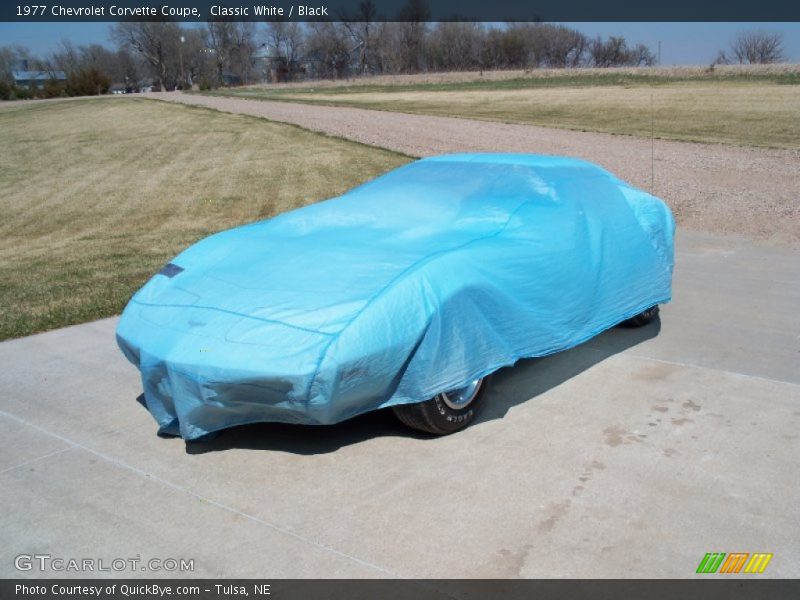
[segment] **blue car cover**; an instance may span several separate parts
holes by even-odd
[[[118,322],[117,340],[126,357],[140,369],[146,405],[163,432],[191,440],[228,427],[264,421],[328,425],[380,407],[423,401],[526,357],[541,356],[569,348],[650,307],[671,300],[674,223],[664,202],[627,184],[594,164],[563,157],[504,154],[464,154],[424,158],[393,171],[341,196],[208,237],[185,250],[134,295]]]

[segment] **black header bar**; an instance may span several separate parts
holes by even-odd
[[[576,22],[800,22],[800,2],[793,0],[728,0],[724,2],[689,0],[672,0],[661,2],[637,0],[481,0],[372,0],[373,9],[368,19],[364,18],[364,0],[268,0],[262,2],[222,0],[35,0],[4,0],[0,4],[0,21],[23,22],[97,21],[102,22],[137,21],[165,21],[197,22],[230,20],[262,22],[267,21],[417,21],[421,22],[454,21],[498,22],[515,21]]]

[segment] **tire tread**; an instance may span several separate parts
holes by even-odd
[[[428,414],[429,405],[425,402],[424,403],[399,405],[392,407],[395,415],[402,423],[411,428],[421,431],[438,435],[442,435],[448,432],[437,427]]]
[[[416,430],[435,435],[446,435],[462,429],[467,426],[474,420],[482,405],[483,398],[489,386],[491,376],[486,376],[472,409],[472,416],[462,424],[452,428],[440,426],[438,422],[442,419],[436,406],[436,397],[429,400],[414,404],[403,404],[391,406],[395,416],[405,425]]]
[[[658,317],[660,310],[658,305],[656,305],[622,322],[622,326],[632,328],[642,327],[653,321]]]

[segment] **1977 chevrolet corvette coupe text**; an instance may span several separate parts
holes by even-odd
[[[391,406],[404,423],[435,434],[458,430],[475,418],[487,375],[524,357],[544,356],[576,345],[621,322],[644,325],[671,296],[674,223],[666,204],[590,163],[563,157],[504,154],[467,154],[434,157],[413,162],[336,198],[208,237],[183,251],[134,295],[120,319],[116,338],[126,357],[140,369],[146,405],[164,433],[195,439],[235,425],[268,421],[328,425],[374,409]]]

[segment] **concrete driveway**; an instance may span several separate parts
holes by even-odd
[[[775,555],[763,576],[800,576],[800,347],[800,253],[731,238],[682,232],[678,239],[674,302],[663,309],[661,323],[641,330],[614,329],[578,348],[544,359],[525,361],[496,375],[485,414],[476,425],[451,437],[431,439],[409,432],[382,411],[333,427],[259,425],[232,430],[206,445],[156,437],[154,421],[135,400],[141,391],[137,372],[119,354],[114,339],[115,318],[0,343],[0,576],[42,576],[40,570],[15,571],[14,556],[41,553],[64,559],[193,559],[195,577],[691,577],[706,552],[770,552]],[[173,574],[139,569],[118,574],[150,577]]]

